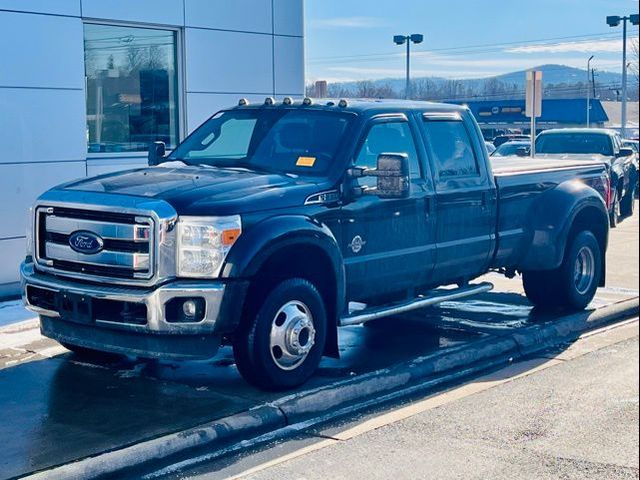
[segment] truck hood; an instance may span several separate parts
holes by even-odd
[[[290,175],[257,172],[242,169],[184,166],[179,163],[172,164],[113,173],[71,182],[61,186],[57,189],[131,196],[164,200],[173,206],[180,215],[228,215],[254,211],[304,205],[305,198],[327,187],[315,179]]]

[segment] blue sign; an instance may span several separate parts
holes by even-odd
[[[82,230],[71,233],[68,242],[70,246],[74,251],[85,254],[94,254],[100,252],[104,246],[104,242],[101,237],[91,232]]]

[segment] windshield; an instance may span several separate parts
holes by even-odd
[[[492,154],[492,156],[509,156],[517,154],[518,149],[523,148],[527,149],[526,150],[528,154],[530,147],[528,143],[505,143],[496,149]]]
[[[560,154],[562,153],[573,154],[599,154],[609,156],[613,156],[613,146],[609,136],[605,134],[583,133],[574,133],[565,132],[554,134],[543,134],[538,137],[536,141],[536,153]]]
[[[321,175],[327,172],[332,164],[353,116],[349,114],[323,111],[282,109],[249,109],[220,112],[201,126],[171,153],[168,160],[180,160],[190,165],[203,165],[246,168],[261,171],[307,175]]]

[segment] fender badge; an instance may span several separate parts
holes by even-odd
[[[361,236],[357,235],[356,235],[348,246],[352,251],[352,252],[357,254],[361,251],[363,247],[366,243],[367,242],[363,240]]]

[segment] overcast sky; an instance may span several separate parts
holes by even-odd
[[[404,47],[395,46],[392,41],[393,34],[423,33],[425,42],[413,47],[412,70],[413,76],[440,76],[450,78],[469,78],[484,77],[550,63],[564,64],[585,69],[588,56],[595,55],[592,65],[602,70],[621,71],[622,27],[609,28],[604,20],[607,15],[626,15],[638,12],[638,2],[634,0],[419,0],[305,0],[307,80],[312,81],[322,79],[338,81],[404,76]],[[638,37],[638,27],[630,27],[628,33],[630,37]]]

